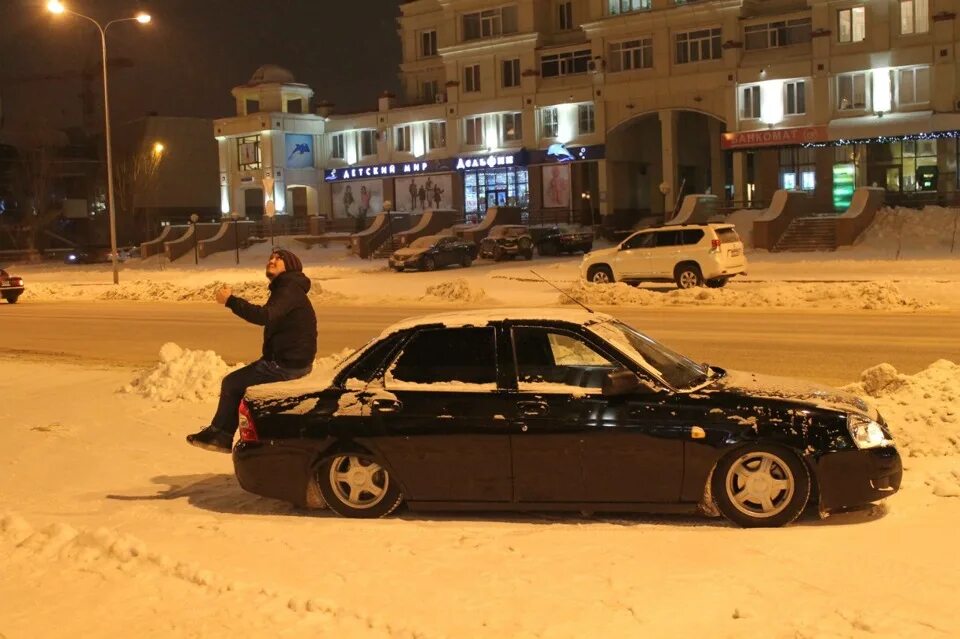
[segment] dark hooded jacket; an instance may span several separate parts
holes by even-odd
[[[312,364],[316,355],[317,343],[317,322],[315,312],[307,296],[312,281],[300,271],[285,271],[276,276],[269,285],[270,294],[265,306],[255,305],[237,296],[230,296],[225,304],[234,314],[251,323],[264,326],[264,337],[262,356],[263,360],[272,361],[285,368],[304,368]]]

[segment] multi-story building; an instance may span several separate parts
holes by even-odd
[[[386,198],[400,211],[449,206],[479,217],[489,206],[516,204],[529,210],[531,220],[550,212],[589,224],[611,214],[630,219],[672,211],[682,194],[710,191],[736,202],[768,200],[776,188],[804,189],[821,211],[841,207],[852,186],[878,184],[897,194],[926,189],[952,191],[958,187],[956,135],[960,134],[960,28],[954,0],[413,0],[400,4],[399,31],[402,40],[401,97],[381,96],[378,111],[340,115],[306,108],[312,91],[278,68],[263,67],[248,85],[236,88],[238,115],[214,123],[221,150],[222,211],[253,212],[272,207],[281,212],[324,213],[336,217],[376,212]]]

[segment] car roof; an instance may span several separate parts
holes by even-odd
[[[471,326],[486,326],[489,322],[502,321],[558,321],[576,324],[589,324],[614,320],[612,316],[602,313],[590,312],[580,308],[507,308],[505,309],[478,309],[456,312],[440,313],[411,317],[400,321],[386,328],[381,335],[381,338],[398,331],[420,326],[441,324],[448,327]]]
[[[655,231],[694,229],[710,228],[714,229],[733,228],[736,226],[730,223],[712,223],[700,224],[694,223],[692,224],[687,224],[656,226],[641,229],[637,232]]]

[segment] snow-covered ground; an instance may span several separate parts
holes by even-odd
[[[284,504],[248,495],[236,486],[229,457],[187,447],[182,437],[212,414],[220,377],[230,368],[215,352],[190,351],[169,343],[147,371],[0,356],[0,417],[5,441],[0,453],[0,637],[296,637],[337,633],[344,637],[960,637],[960,617],[954,601],[960,575],[955,538],[960,515],[960,353],[947,353],[916,374],[906,375],[879,361],[847,387],[878,407],[893,428],[906,465],[902,491],[879,506],[777,530],[740,530],[719,521],[690,517],[613,517],[481,515],[420,516],[407,513],[387,520],[356,521],[294,510]],[[359,306],[373,303],[418,306],[559,305],[569,300],[529,272],[531,268],[576,297],[600,305],[692,305],[761,306],[803,312],[809,308],[858,309],[862,312],[958,313],[960,304],[960,249],[942,241],[952,230],[952,211],[932,209],[925,219],[906,211],[885,211],[857,246],[830,254],[772,254],[750,251],[750,276],[721,290],[676,291],[667,286],[591,288],[577,282],[577,258],[553,258],[426,273],[391,273],[380,263],[347,258],[340,248],[301,250],[294,241],[282,240],[302,257],[314,285],[314,303]],[[264,294],[263,265],[269,246],[244,251],[239,269],[232,253],[215,256],[196,267],[190,255],[170,266],[156,259],[124,263],[119,288],[111,284],[110,266],[18,265],[10,269],[27,279],[22,305],[62,299],[208,300],[219,281],[254,299]],[[317,362],[320,370],[346,355],[338,351]]]

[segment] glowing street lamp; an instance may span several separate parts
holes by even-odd
[[[142,12],[133,17],[116,19],[101,25],[97,20],[69,9],[59,0],[50,0],[46,6],[48,11],[54,14],[68,14],[85,19],[94,24],[100,32],[103,75],[105,132],[109,213],[113,275],[113,284],[119,284],[118,260],[116,229],[116,218],[113,179],[113,173],[109,103],[106,32],[111,25],[122,22],[135,21],[141,24],[148,24],[151,20],[151,15]],[[158,152],[155,145],[154,152]],[[159,151],[162,152],[162,144]]]

